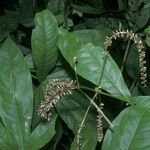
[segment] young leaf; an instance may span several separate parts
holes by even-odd
[[[82,94],[79,92],[75,91],[72,95],[69,95],[63,96],[61,100],[57,103],[56,108],[59,114],[68,126],[69,128],[73,130],[74,134],[76,135],[77,132],[81,123],[87,108],[89,105],[90,104],[88,99]],[[80,142],[81,146],[81,150],[95,150],[96,145],[97,141],[97,137],[96,120],[96,112],[95,114],[92,108],[89,112],[82,131],[81,132],[81,136],[82,138]],[[76,144],[75,144],[74,144],[72,148],[73,149],[75,149]],[[76,143],[76,138],[74,142],[74,143]],[[88,132],[91,131],[93,132]]]
[[[26,142],[31,132],[30,129],[31,122],[32,116],[32,99],[33,101],[32,84],[31,77],[27,66],[23,56],[20,50],[10,38],[7,38],[7,39],[3,45],[0,49],[0,69],[1,67],[0,76],[0,113],[2,121],[6,130],[7,130],[7,134],[11,139],[11,145],[10,146],[15,149],[25,149],[26,145]]]
[[[149,150],[150,148],[150,141],[149,143],[150,135],[150,112],[148,112],[138,107],[134,106],[132,106],[122,111],[119,115],[113,122],[113,123],[115,126],[116,127],[113,132],[109,130],[107,130],[102,147],[102,150],[122,150],[120,149],[127,150]]]
[[[35,28],[32,33],[32,40],[31,38],[32,45],[32,49],[33,61],[36,67],[36,71],[38,79],[41,81],[43,81],[51,70],[55,65],[57,60],[58,55],[57,50],[58,31],[58,26],[57,21],[53,14],[48,10],[45,10],[41,12],[36,14],[35,19]]]

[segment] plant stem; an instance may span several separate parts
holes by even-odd
[[[91,91],[96,93],[97,91],[97,94],[101,94],[112,98],[117,98],[107,93],[105,93],[100,90],[96,91],[96,90],[85,86],[79,85],[79,88],[76,89],[83,89]]]
[[[110,126],[111,130],[112,128],[113,130],[114,126],[111,122],[103,112],[97,105],[93,100],[94,99],[92,99],[86,94],[80,90],[80,92],[84,94],[90,101],[92,105],[96,108],[97,112],[100,113]]]
[[[31,78],[32,76],[33,78],[38,80],[39,79],[35,76],[31,74]]]
[[[137,81],[138,80],[134,80],[132,83],[132,84],[129,90],[130,90],[131,93],[133,89]]]
[[[104,52],[104,59],[102,67],[101,72],[98,83],[99,87],[100,86],[103,75],[105,68],[108,56],[108,51],[106,49]]]
[[[81,130],[83,129],[85,120],[86,120],[86,118],[91,106],[91,103],[90,103],[86,111],[82,121],[79,127],[79,129],[77,133],[77,150],[81,149],[80,148],[80,144]]]
[[[77,72],[77,57],[74,57],[73,60],[73,67],[75,72],[75,76],[77,84],[77,88],[79,88],[79,82]]]
[[[85,121],[89,111],[92,104],[93,103],[90,103],[86,111],[81,123],[79,127],[79,129],[77,133],[77,150],[81,149],[80,148],[80,142],[81,132],[84,126]],[[95,93],[95,94],[91,100],[92,101],[94,101],[95,97],[96,99],[97,93]]]
[[[129,38],[128,42],[125,52],[122,64],[121,68],[121,72],[123,72],[125,64],[128,54],[130,46],[131,40]]]

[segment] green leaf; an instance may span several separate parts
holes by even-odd
[[[33,61],[36,67],[37,75],[38,79],[41,81],[43,81],[51,70],[52,70],[56,63],[58,56],[57,48],[58,32],[58,27],[56,19],[52,13],[48,10],[45,10],[41,12],[36,14],[35,21],[35,28],[32,33],[32,40],[31,38],[32,45],[32,49]]]
[[[8,140],[6,133],[6,131],[3,125],[2,124],[1,122],[0,124],[0,149],[3,150],[7,150],[11,149],[11,146],[7,143],[9,143]]]
[[[56,1],[52,0],[49,0],[47,7],[47,9],[48,9],[55,15],[56,15],[60,14],[64,12],[64,1],[62,0],[54,0]]]
[[[148,110],[146,111],[150,111],[150,96],[135,96],[137,97],[133,97],[132,100],[136,105],[142,107],[142,108]]]
[[[32,121],[33,119],[32,123],[32,127],[33,129],[38,125],[41,120],[39,116],[37,114],[37,110],[40,104],[40,103],[42,100],[44,96],[44,88],[43,84],[41,84],[36,88],[34,90],[34,95],[33,104],[34,102],[33,111],[33,117]]]
[[[23,56],[20,50],[19,49],[10,38],[7,38],[7,39],[3,45],[0,49],[0,66],[1,70],[0,75],[0,113],[4,126],[7,131],[7,134],[11,139],[12,137],[11,141],[10,146],[15,149],[25,149],[26,145],[26,142],[31,132],[30,129],[31,122],[32,116],[32,102],[33,98],[32,87],[32,83],[30,73],[27,66]]]
[[[49,143],[47,147],[47,150],[56,150],[56,148],[59,144],[60,139],[61,140],[63,133],[63,128],[62,119],[59,117],[57,117],[55,128],[56,132],[52,139]]]
[[[17,28],[19,20],[19,15],[15,13],[12,13],[12,14],[1,16],[0,17],[0,41],[4,39],[6,37]]]
[[[96,7],[96,8],[99,8],[99,9],[103,7],[103,1],[102,0],[86,0],[86,3],[89,4],[90,6],[93,6],[95,8]],[[100,8],[99,7],[100,7]]]
[[[129,54],[128,52],[127,58],[125,64],[126,70],[128,74],[132,79],[136,80],[140,79],[140,74],[139,59],[139,53],[137,49],[133,44],[129,50]],[[133,60],[134,57],[134,62]]]
[[[73,67],[73,58],[76,57],[78,62],[77,65],[77,73],[84,78],[90,81],[96,85],[99,86],[99,80],[101,72],[101,69],[103,65],[104,52],[103,48],[99,47],[96,47],[89,43],[83,46],[83,45],[79,38],[76,37],[74,33],[66,33],[68,32],[62,30],[61,33],[59,41],[59,47],[62,54],[72,67]],[[130,96],[131,96],[129,91],[124,81],[121,73],[117,65],[111,57],[110,55],[109,55],[103,75],[102,79],[101,84],[100,86],[105,90],[114,96],[122,100],[129,101]]]
[[[150,26],[148,27],[147,27],[144,31],[146,35],[146,39],[145,40],[146,44],[150,47]]]
[[[29,136],[28,145],[28,149],[33,150],[37,150],[41,148],[51,140],[55,133],[55,125],[56,117],[55,117],[49,122],[41,122],[35,129],[32,133],[30,137]]]
[[[65,79],[66,77],[66,79],[70,78],[69,74],[64,68],[60,67],[56,67],[53,71],[52,73],[47,76],[46,80],[57,79]]]
[[[73,60],[73,56],[74,57],[79,53],[79,49],[83,46],[83,44],[79,38],[78,39],[74,32],[72,33],[67,32],[66,30],[61,28],[60,30],[59,28],[59,36],[58,45],[61,52],[67,61],[72,64]],[[67,56],[67,60],[66,58],[65,56]]]
[[[104,53],[103,55],[104,50],[100,47],[95,47],[91,44],[90,43],[82,47],[82,49],[80,49],[80,54],[78,58],[77,71],[80,75],[87,79],[98,86],[99,86],[99,78],[102,70],[101,70],[103,63]],[[121,99],[122,100],[129,100],[130,94],[126,85],[124,82],[122,75],[117,65],[111,57],[112,56],[109,56],[103,75],[101,83],[101,87],[110,93],[114,96]]]
[[[150,8],[150,2],[148,3],[146,3],[144,7],[144,9],[146,9]]]
[[[125,16],[128,21],[130,28],[131,26],[133,30],[136,31],[137,31],[142,28],[148,23],[150,15],[149,10],[150,10],[149,8],[145,8],[146,4],[150,1],[148,0],[129,0],[128,3],[128,8],[125,14]]]
[[[35,72],[34,64],[33,63],[32,54],[31,53],[26,56],[25,57],[26,62],[28,66],[28,68],[34,72]]]
[[[150,148],[150,141],[149,143],[150,135],[150,112],[144,110],[138,107],[132,106],[122,111],[119,115],[113,122],[113,123],[115,126],[116,127],[113,132],[109,130],[107,130],[102,147],[102,150],[144,150],[149,150]]]
[[[103,25],[101,25],[97,28],[99,29],[94,29],[82,30],[74,31],[74,32],[77,37],[78,38],[84,43],[82,44],[86,44],[90,42],[94,45],[97,46],[105,47],[104,46],[104,42],[107,34],[108,37],[112,32],[113,31]]]
[[[21,0],[19,1],[20,3],[21,10],[20,23],[26,26],[27,27],[31,27],[33,25],[34,13],[34,9],[35,1],[33,0]]]
[[[77,11],[79,11],[86,14],[99,15],[100,15],[105,12],[105,10],[97,8],[94,8],[90,6],[84,6],[72,5],[73,8]]]
[[[86,111],[86,110],[89,105],[89,100],[82,94],[80,92],[74,91],[72,95],[69,95],[63,96],[61,100],[56,104],[56,108],[58,112],[61,117],[65,122],[68,126],[69,128],[73,130],[74,134],[76,134],[80,124]],[[97,141],[97,137],[96,120],[96,114],[92,108],[89,112],[86,120],[85,125],[81,133],[82,138],[81,143],[81,150],[95,150],[96,145]],[[88,132],[91,131],[93,132]],[[75,140],[74,142],[76,142]],[[72,148],[73,150],[73,147]]]

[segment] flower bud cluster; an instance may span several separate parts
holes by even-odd
[[[41,118],[46,119],[49,121],[51,116],[51,110],[54,106],[61,98],[64,95],[68,95],[72,94],[72,90],[76,89],[75,88],[75,82],[72,80],[65,79],[63,80],[53,79],[55,80],[47,82],[45,89],[44,99],[42,101],[37,111],[38,114]]]

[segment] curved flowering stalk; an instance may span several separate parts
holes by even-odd
[[[102,118],[103,118],[102,114],[98,112],[97,119],[97,133],[98,141],[101,142],[103,138],[103,131]],[[104,105],[102,102],[100,105],[100,109],[102,110]]]
[[[121,38],[129,38],[131,41],[132,39],[137,48],[139,53],[139,59],[140,73],[141,85],[142,83],[143,87],[146,87],[147,79],[147,75],[146,70],[147,70],[145,57],[146,57],[143,43],[142,42],[142,41],[139,36],[131,31],[123,31],[119,30],[119,31],[116,30],[111,37],[106,37],[104,44],[107,50],[112,44],[112,40],[114,39]]]
[[[47,82],[45,89],[44,98],[41,103],[37,111],[39,116],[44,119],[50,120],[52,106],[53,108],[54,106],[61,98],[61,96],[65,95],[69,95],[72,94],[72,90],[74,90],[76,86],[75,85],[75,81],[67,79],[62,80],[54,79],[54,80]]]

